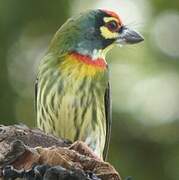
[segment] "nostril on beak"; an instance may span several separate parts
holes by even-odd
[[[121,26],[120,30],[119,28],[119,33],[122,33],[125,28],[125,26]]]

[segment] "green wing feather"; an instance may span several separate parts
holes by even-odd
[[[38,77],[35,82],[35,103],[34,101],[35,106],[36,114],[37,112],[37,100],[38,86]]]
[[[108,86],[106,90],[104,100],[105,106],[106,122],[106,138],[105,145],[103,153],[103,157],[105,161],[107,158],[109,148],[111,133],[112,120],[111,113],[111,98],[110,85],[108,82]]]

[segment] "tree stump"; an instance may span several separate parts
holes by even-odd
[[[97,157],[87,145],[80,141],[78,141],[72,144],[70,141],[63,139],[58,138],[37,129],[31,129],[23,125],[5,126],[1,125],[0,128],[0,178],[3,179],[17,179],[17,178],[29,180],[42,180],[40,179],[49,180],[121,180],[120,176],[114,168],[108,163],[103,161]]]

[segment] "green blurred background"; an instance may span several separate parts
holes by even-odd
[[[113,100],[113,120],[112,139],[109,156],[109,160],[116,168],[120,173],[122,177],[133,176],[134,180],[179,180],[179,0],[103,0],[92,0],[88,1],[80,0],[55,0],[51,1],[41,0],[0,0],[0,116],[1,124],[25,123],[31,127],[35,125],[34,98],[34,83],[39,61],[46,51],[49,42],[55,32],[66,20],[70,16],[86,9],[101,8],[114,10],[120,14],[125,24],[140,31],[145,36],[145,42],[135,46],[127,46],[120,48],[116,48],[108,54],[107,59],[111,67],[112,94]]]

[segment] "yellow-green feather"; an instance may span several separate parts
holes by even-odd
[[[62,137],[66,138],[72,141],[81,140],[87,143],[98,155],[102,157],[103,151],[105,145],[106,135],[106,122],[105,105],[104,98],[106,89],[108,82],[108,72],[107,68],[95,67],[91,65],[88,65],[75,59],[67,54],[60,57],[55,57],[49,54],[45,58],[40,66],[38,77],[37,107],[37,126],[42,129],[49,133]],[[52,63],[52,57],[54,64],[50,66],[49,63]]]

